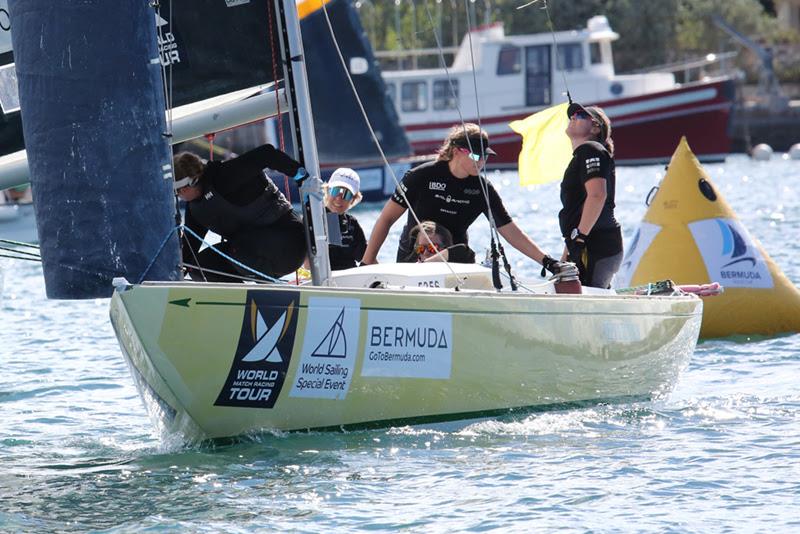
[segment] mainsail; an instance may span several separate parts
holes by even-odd
[[[175,143],[272,116],[287,109],[288,105],[282,91],[282,67],[275,50],[281,37],[274,29],[276,19],[273,3],[267,0],[162,0],[154,18],[161,62],[165,69],[165,90],[173,128],[171,141]],[[320,2],[309,2],[317,7],[303,10],[302,30],[320,160],[326,168],[382,163],[382,159],[362,116],[333,43]],[[411,149],[388,96],[375,59],[353,6],[346,0],[334,0],[325,6],[350,74],[385,154],[391,160],[411,156]],[[0,22],[0,189],[28,182],[28,172],[18,102],[17,82],[11,38],[11,26]],[[0,0],[0,20],[6,7],[7,0]],[[291,130],[291,120],[282,120],[285,131]]]

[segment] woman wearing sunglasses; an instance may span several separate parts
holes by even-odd
[[[572,143],[573,157],[566,170],[561,183],[561,194],[562,208],[559,214],[560,228],[566,244],[563,258],[567,258],[579,267],[581,284],[592,287],[608,288],[614,275],[620,267],[623,256],[621,230],[614,213],[615,203],[615,168],[610,120],[600,108],[572,103],[568,108],[569,123],[566,132]]]
[[[360,177],[354,170],[347,168],[339,168],[334,171],[329,180],[324,186],[326,210],[330,213],[338,214],[339,227],[341,238],[341,245],[329,244],[329,254],[331,270],[339,270],[356,267],[362,258],[366,247],[366,240],[363,230],[355,217],[346,212],[360,202],[362,198],[360,191]]]
[[[175,180],[174,188],[178,197],[186,202],[185,226],[200,237],[211,231],[219,234],[223,240],[216,248],[251,268],[273,277],[279,277],[294,271],[302,265],[306,253],[305,236],[302,220],[276,186],[263,172],[265,168],[274,169],[288,176],[298,178],[305,173],[300,164],[270,144],[266,144],[225,162],[211,161],[205,163],[195,154],[184,152],[175,155],[173,162]],[[186,232],[183,241],[183,262],[189,266],[191,277],[196,280],[239,282],[241,278],[254,276],[251,272],[240,267],[208,248],[200,252],[202,242],[190,232]]]
[[[423,164],[408,171],[392,197],[388,200],[377,220],[371,234],[363,260],[365,264],[376,263],[378,253],[392,226],[411,206],[419,219],[432,221],[449,229],[452,234],[453,243],[463,245],[449,250],[449,262],[474,263],[475,254],[468,244],[468,227],[483,213],[487,218],[490,210],[499,232],[509,243],[521,252],[549,269],[555,265],[556,261],[546,255],[511,218],[493,185],[484,177],[479,177],[488,156],[496,154],[489,146],[489,136],[474,123],[453,126],[439,150],[436,160]],[[414,241],[409,234],[417,223],[410,213],[401,235],[396,260],[402,262],[415,257],[413,253]]]
[[[410,233],[410,237],[413,239],[414,243],[412,254],[406,261],[410,262],[448,261],[450,249],[453,245],[452,236],[451,232],[443,226],[432,221],[422,221],[419,225],[415,226]]]

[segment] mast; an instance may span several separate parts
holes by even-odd
[[[298,154],[298,159],[310,175],[301,185],[300,189],[304,223],[306,230],[308,256],[314,285],[329,285],[331,273],[328,251],[326,211],[325,212],[316,143],[301,34],[295,0],[274,0],[281,30],[286,59],[283,64],[286,89],[291,111],[290,119]]]

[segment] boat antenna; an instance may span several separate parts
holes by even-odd
[[[546,13],[548,29],[549,29],[553,43],[553,49],[555,52],[557,62],[558,60],[558,51],[555,33],[554,25],[551,18],[549,10],[548,1],[546,0],[533,0],[515,8],[519,10],[529,7],[541,1],[542,3],[542,8]],[[560,69],[569,105],[573,104],[564,69]]]

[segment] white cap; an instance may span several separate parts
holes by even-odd
[[[349,190],[354,194],[358,194],[360,190],[360,178],[357,172],[349,168],[337,168],[332,174],[328,182],[328,186],[331,188],[339,186],[343,186]]]

